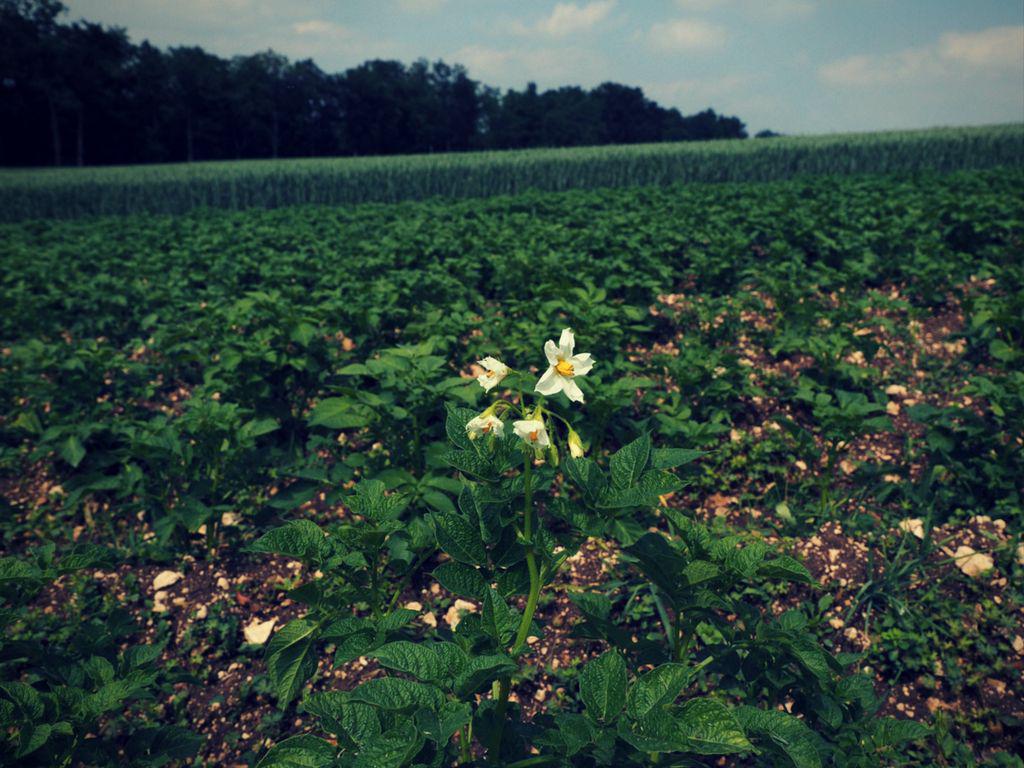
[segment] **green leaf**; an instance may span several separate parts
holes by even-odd
[[[801,719],[780,710],[764,710],[749,706],[741,706],[734,710],[737,720],[748,734],[764,739],[785,754],[796,768],[820,768],[821,760],[816,747],[816,736]]]
[[[125,667],[130,670],[137,669],[158,660],[166,644],[166,641],[159,643],[134,646],[126,650],[123,655],[123,659]]]
[[[353,763],[353,768],[401,768],[409,763],[423,747],[425,739],[412,722],[405,720],[364,745]]]
[[[639,561],[640,568],[647,578],[671,596],[676,594],[681,586],[681,575],[687,561],[681,553],[674,549],[669,541],[662,534],[647,532],[634,545],[628,548],[627,552]]]
[[[398,608],[385,615],[378,623],[378,629],[384,633],[392,632],[399,629],[412,621],[419,613],[411,609],[403,608]]]
[[[58,453],[65,461],[73,467],[77,468],[86,455],[86,450],[79,438],[73,435],[66,438],[58,447]]]
[[[306,711],[320,718],[322,726],[340,738],[348,737],[354,744],[361,745],[377,737],[382,730],[376,710],[368,704],[349,701],[348,694],[340,691],[326,691],[312,694],[302,702]]]
[[[587,663],[583,668],[580,675],[580,696],[589,715],[596,720],[607,723],[613,721],[625,705],[627,685],[627,671],[625,661],[620,653],[614,649],[606,652],[599,657]]]
[[[872,742],[876,747],[881,748],[895,746],[910,741],[915,741],[931,735],[931,730],[922,724],[912,720],[884,717],[872,720],[870,732]]]
[[[610,459],[610,469],[613,487],[620,490],[628,488],[637,483],[647,467],[652,447],[650,437],[647,433],[618,450]]]
[[[440,642],[434,648],[441,662],[442,668],[442,679],[446,680],[454,678],[464,670],[469,658],[464,650],[453,642]]]
[[[718,566],[711,562],[703,560],[695,560],[686,564],[681,573],[686,586],[692,587],[702,583],[716,579],[721,572]]]
[[[492,654],[480,656],[469,656],[463,668],[456,677],[454,683],[454,691],[459,698],[466,699],[492,683],[496,679],[510,674],[518,668],[515,662],[508,656],[504,654]]]
[[[759,574],[768,577],[803,583],[812,584],[816,583],[812,575],[800,562],[789,556],[783,555],[761,564],[758,569]]]
[[[68,573],[88,568],[94,568],[109,569],[113,568],[118,559],[117,553],[107,547],[86,543],[78,543],[69,551],[61,557],[57,570],[61,573]]]
[[[308,424],[312,427],[321,426],[331,429],[352,429],[366,427],[372,422],[373,416],[372,411],[364,405],[342,397],[322,399],[313,409],[308,418]]]
[[[378,480],[363,480],[353,489],[353,493],[346,499],[352,511],[375,523],[381,523],[396,520],[407,507],[410,500],[406,494],[398,493],[387,494],[385,484]]]
[[[767,545],[759,541],[754,541],[740,548],[733,548],[728,551],[723,559],[726,566],[742,578],[750,578],[756,573],[768,551]]]
[[[446,402],[446,415],[445,428],[448,439],[459,448],[465,450],[472,450],[473,446],[467,434],[466,425],[469,421],[478,415],[475,411],[465,408],[461,408]]]
[[[267,651],[267,671],[275,690],[279,708],[283,709],[299,692],[306,681],[316,671],[317,659],[313,647],[318,627],[316,623],[299,618],[290,622],[275,633],[268,644]]]
[[[749,751],[753,748],[732,710],[719,701],[708,698],[695,698],[685,703],[676,713],[677,735],[687,743],[689,751],[704,755],[722,755]]]
[[[598,731],[592,721],[582,715],[574,713],[561,713],[554,715],[558,738],[565,748],[566,757],[571,757],[595,741]]]
[[[433,572],[432,577],[446,589],[456,595],[482,601],[488,589],[488,585],[478,569],[454,560],[440,564]]]
[[[614,509],[637,507],[653,507],[659,505],[661,495],[674,492],[683,487],[683,483],[673,474],[660,470],[649,470],[637,482],[627,487],[609,489],[600,499],[598,503],[599,508]]]
[[[628,714],[635,719],[643,718],[654,708],[672,703],[690,681],[696,669],[687,665],[678,663],[666,663],[639,676],[630,688],[627,697],[626,706]]]
[[[444,694],[435,686],[394,677],[384,677],[371,680],[361,684],[350,693],[351,700],[363,702],[388,711],[403,711],[410,712],[419,707],[425,707],[433,709],[440,707],[444,700]]]
[[[50,738],[52,731],[52,725],[45,723],[40,724],[28,724],[21,730],[18,749],[15,756],[19,758],[24,757],[35,751],[44,745]]]
[[[38,567],[24,560],[13,557],[0,558],[0,584],[7,582],[19,582],[38,581],[44,576]]]
[[[486,551],[478,527],[471,524],[456,513],[444,512],[438,512],[434,517],[438,543],[441,548],[455,560],[472,565],[486,565],[487,561]]]
[[[517,626],[517,620],[505,601],[495,589],[489,588],[485,594],[481,614],[481,625],[483,630],[501,645],[507,644]]]
[[[0,683],[0,692],[12,701],[23,714],[24,718],[28,720],[37,720],[42,717],[44,709],[43,698],[36,689],[29,685],[21,682]]]
[[[444,671],[444,666],[441,659],[433,649],[427,645],[401,640],[388,643],[375,650],[372,655],[377,658],[381,665],[387,668],[409,674],[422,681],[435,682],[440,680]]]
[[[320,563],[330,553],[330,547],[326,539],[326,533],[317,525],[308,519],[291,521],[266,533],[249,547],[249,551],[255,552],[279,554],[309,562]]]
[[[337,751],[335,747],[325,740],[308,734],[302,734],[283,740],[270,749],[257,764],[256,768],[322,768],[334,763]]]
[[[482,480],[493,482],[498,479],[498,475],[492,463],[480,455],[474,450],[455,450],[445,452],[441,457],[443,461],[464,474]]]
[[[653,469],[670,469],[687,464],[706,454],[705,451],[693,449],[669,448],[654,449],[651,455],[651,464]]]
[[[607,483],[600,469],[593,460],[586,458],[575,459],[567,455],[562,465],[566,475],[575,486],[583,493],[584,499],[589,506],[596,506],[600,498],[605,492]]]
[[[273,432],[279,429],[279,424],[274,418],[265,418],[255,419],[245,423],[239,430],[239,436],[252,439]]]

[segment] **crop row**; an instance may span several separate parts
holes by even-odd
[[[0,173],[0,221],[140,213],[182,213],[198,208],[270,208],[307,203],[328,205],[427,199],[431,197],[466,198],[519,193],[528,190],[561,190],[719,182],[773,181],[801,176],[863,173],[936,172],[1019,164],[1024,160],[1024,128],[1018,124],[988,127],[784,138],[742,142],[730,141],[390,157],[228,162],[107,168],[10,171]]]

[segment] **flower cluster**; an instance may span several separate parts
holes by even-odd
[[[542,401],[529,410],[521,401],[517,407],[505,400],[499,400],[466,424],[467,435],[473,440],[491,436],[501,438],[505,432],[505,424],[501,417],[503,413],[517,411],[521,418],[512,422],[514,434],[538,453],[553,447],[549,431],[550,416],[563,422],[567,430],[566,444],[571,455],[577,459],[585,454],[585,448],[579,434],[563,419],[545,408]],[[584,395],[575,379],[590,372],[595,362],[589,353],[575,354],[575,338],[572,331],[567,328],[562,331],[558,343],[548,339],[543,348],[549,366],[534,386],[534,391],[549,398],[562,391],[571,402],[584,403]],[[489,356],[477,361],[483,371],[476,379],[486,392],[490,392],[508,376],[514,374],[521,375],[497,358]]]

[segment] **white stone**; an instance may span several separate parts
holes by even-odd
[[[255,620],[245,627],[243,631],[244,638],[247,643],[258,645],[262,645],[266,643],[270,636],[277,620],[275,617],[265,621]]]
[[[163,590],[179,581],[183,578],[182,574],[178,572],[169,570],[165,570],[157,574],[153,581],[152,588],[156,591]]]

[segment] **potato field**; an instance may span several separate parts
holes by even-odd
[[[1020,126],[900,137],[767,140],[718,156],[635,149],[544,152],[449,159],[374,162],[401,175],[332,179],[330,164],[264,164],[258,179],[217,187],[247,165],[154,171],[121,169],[0,174],[0,657],[0,766],[454,766],[1023,766],[1024,728],[1024,146]],[[876,168],[856,160],[876,146]]]

